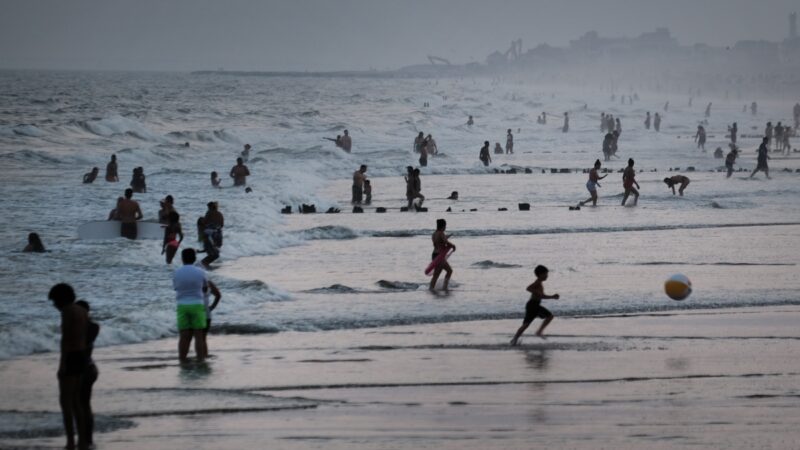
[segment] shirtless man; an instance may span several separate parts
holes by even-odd
[[[354,172],[353,176],[352,195],[351,204],[357,205],[361,204],[363,197],[363,188],[364,180],[366,179],[365,174],[367,170],[367,165],[361,165],[359,169]]]
[[[132,200],[133,190],[129,188],[125,190],[125,197],[122,201],[118,203],[117,210],[117,214],[121,223],[121,236],[133,240],[137,239],[137,226],[136,221],[142,219],[143,216],[138,202]]]
[[[107,165],[105,178],[107,182],[117,182],[119,181],[117,164],[116,159],[116,155],[112,154],[110,162]]]
[[[250,175],[249,169],[247,167],[244,163],[243,159],[241,157],[237,159],[237,165],[233,166],[230,172],[230,177],[234,179],[234,186],[246,186],[246,177]]]
[[[676,194],[675,187],[676,184],[679,184],[678,194],[683,197],[683,193],[686,187],[690,183],[690,179],[688,177],[681,175],[675,175],[673,176],[664,178],[664,182],[668,187],[672,189],[674,195]]]
[[[624,206],[630,194],[633,193],[634,195],[634,206],[636,206],[638,202],[639,194],[638,190],[640,187],[635,179],[635,170],[633,169],[634,163],[634,159],[629,159],[628,164],[623,173],[623,186],[625,190],[624,195],[622,201],[622,206]],[[635,184],[636,188],[633,187]]]
[[[352,142],[351,138],[349,134],[348,130],[344,129],[344,134],[341,139],[340,145],[342,149],[349,153],[351,152]]]
[[[216,247],[222,247],[223,237],[222,230],[224,226],[224,216],[218,209],[218,204],[212,201],[207,203],[207,211],[204,217],[204,228],[203,233],[210,235]]]
[[[445,219],[437,219],[437,228],[432,236],[432,240],[434,248],[432,255],[432,260],[436,259],[439,254],[443,252],[456,251],[456,246],[448,241],[448,237],[445,233],[446,227],[446,223]],[[446,259],[434,268],[432,279],[429,286],[429,290],[434,291],[437,281],[443,269],[446,273],[442,290],[447,291],[449,282],[453,271]]]
[[[81,383],[89,368],[88,342],[89,320],[86,310],[75,304],[75,293],[70,285],[61,283],[51,287],[48,297],[61,314],[61,341],[60,346],[61,354],[58,372],[59,398],[67,441],[66,449],[76,449],[74,435],[77,427],[78,442],[77,448],[82,449],[88,448],[88,410],[81,400]]]

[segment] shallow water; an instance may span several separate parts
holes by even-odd
[[[159,199],[172,193],[190,244],[196,246],[193,224],[209,200],[217,200],[226,218],[226,237],[219,266],[211,276],[225,296],[214,320],[219,330],[234,333],[264,333],[517,316],[535,264],[546,264],[553,270],[547,291],[560,292],[565,300],[549,306],[560,315],[797,302],[798,199],[800,174],[780,172],[779,168],[800,168],[800,159],[773,157],[773,181],[739,172],[730,180],[715,171],[723,162],[696,150],[690,137],[704,109],[678,106],[680,96],[640,93],[642,100],[634,105],[611,104],[605,92],[537,86],[523,81],[305,78],[268,78],[189,74],[1,72],[0,81],[0,165],[3,169],[0,203],[6,217],[0,241],[0,358],[57,349],[57,315],[45,298],[51,284],[70,281],[102,324],[99,345],[139,342],[175,334],[170,268],[164,264],[158,241],[80,241],[75,234],[79,223],[104,218],[124,188],[132,167],[144,166],[150,192],[136,195],[147,218],[155,218]],[[616,172],[628,157],[635,157],[643,194],[638,208],[620,208],[621,176],[615,172],[602,182],[600,206],[571,212],[566,207],[586,198],[585,175],[540,173],[549,168],[584,169],[600,156],[598,117],[603,110],[622,117],[621,159],[608,163]],[[417,164],[410,147],[418,130],[433,133],[441,151],[422,171],[428,213],[349,214],[350,175],[362,162],[369,165],[374,205],[398,208],[404,204],[404,166]],[[437,217],[446,217],[459,251],[451,259],[456,271],[451,295],[433,297],[424,290],[430,233]],[[789,118],[791,102],[762,103],[760,117],[740,114],[740,105],[715,100],[708,147],[724,146],[724,126],[737,120],[742,134],[760,132],[764,122]],[[216,169],[228,185],[226,174],[244,143],[253,144],[250,162],[252,195],[231,187],[214,191],[207,178]],[[674,272],[684,272],[694,281],[695,293],[686,303],[669,302],[661,293],[662,280]],[[515,129],[515,155],[497,155],[488,169],[476,157],[483,140],[504,143],[506,128]],[[673,197],[660,180],[673,168],[696,167],[684,198]],[[665,116],[661,133],[642,129],[643,112],[659,110],[668,98],[674,106]],[[282,206],[315,203],[319,211],[338,206],[342,214],[280,216]],[[43,255],[19,253],[30,230],[40,233],[49,252]],[[354,154],[343,154],[322,138],[338,135],[346,127],[353,136]],[[563,134],[557,117],[542,127],[534,119],[543,110],[556,114],[571,111],[571,131]],[[118,154],[121,184],[101,181],[110,153]],[[741,168],[752,169],[756,139],[742,139]],[[101,167],[99,181],[83,186],[79,178],[93,166]],[[511,168],[532,170],[532,174],[493,174]],[[443,200],[454,189],[460,192],[459,202]],[[519,202],[531,203],[531,212],[517,211]],[[465,126],[466,115],[475,115],[476,126]]]

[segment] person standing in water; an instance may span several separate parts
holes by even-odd
[[[564,115],[564,120],[562,128],[562,132],[566,134],[569,130],[569,119],[568,112],[565,112]]]
[[[708,104],[705,111],[705,116],[706,118],[710,117],[711,113],[711,111],[712,103],[708,103]]]
[[[426,138],[427,144],[427,148],[429,156],[433,156],[437,154],[438,154],[438,147],[434,139],[431,134],[428,134]]]
[[[691,180],[687,177],[682,175],[676,175],[664,178],[664,182],[668,187],[672,189],[674,195],[676,194],[675,187],[676,183],[680,185],[678,191],[679,195],[682,196],[685,189],[689,184]]]
[[[361,165],[360,168],[353,173],[352,195],[351,204],[356,205],[361,205],[363,198],[363,185],[366,178],[365,174],[367,170],[367,165]]]
[[[221,180],[218,175],[217,171],[212,171],[210,175],[210,176],[212,187],[217,188],[221,188]]]
[[[471,115],[469,115],[467,123],[468,126],[472,126],[474,123],[473,116]]]
[[[179,360],[182,364],[187,361],[188,352],[193,338],[195,341],[195,350],[198,361],[203,361],[207,353],[205,335],[204,331],[207,326],[207,320],[204,301],[204,291],[208,289],[208,284],[205,272],[200,268],[194,265],[196,260],[196,253],[194,249],[188,248],[182,251],[182,261],[184,265],[175,271],[173,277],[173,286],[176,293],[176,301],[177,305],[176,312],[179,337],[178,349],[179,353]]]
[[[636,206],[638,202],[639,194],[638,190],[640,187],[635,179],[634,160],[629,158],[628,164],[623,173],[623,186],[625,190],[621,205],[625,206],[627,200],[631,192],[634,196],[634,201],[633,205]],[[635,184],[636,188],[633,188]]]
[[[580,202],[578,206],[583,206],[590,201],[592,201],[592,206],[597,206],[597,187],[600,187],[599,181],[608,175],[599,176],[598,171],[601,167],[601,163],[599,159],[597,159],[594,164],[594,167],[590,170],[589,175],[589,179],[586,184],[587,189],[590,193],[590,198]]]
[[[204,220],[204,225],[202,230],[197,230],[201,232],[201,236],[209,235],[216,247],[221,247],[223,244],[223,230],[225,223],[223,214],[219,211],[219,207],[217,202],[212,201],[207,203],[207,211],[203,218]]]
[[[703,152],[705,152],[705,147],[704,147],[706,140],[706,133],[704,128],[702,125],[698,125],[696,134],[695,134],[694,138],[698,148],[702,149]]]
[[[347,153],[351,153],[352,143],[351,136],[350,138],[349,131],[345,128],[344,133],[344,134],[341,139],[341,148],[347,152]]]
[[[604,136],[602,146],[602,150],[604,157],[604,161],[609,161],[611,157],[612,153],[612,146],[614,139],[614,135],[610,132]]]
[[[730,152],[726,155],[725,164],[727,170],[727,174],[726,178],[730,178],[733,172],[734,168],[733,166],[738,155],[737,147],[732,143],[730,145]]]
[[[646,111],[646,117],[644,123],[645,129],[648,130],[650,129],[651,122],[651,118],[649,110],[647,113]]]
[[[244,164],[244,160],[240,157],[236,159],[237,164],[231,168],[229,175],[234,181],[234,186],[246,186],[246,179],[250,174],[248,167]]]
[[[425,138],[424,133],[420,131],[414,141],[413,148],[413,149],[415,153],[420,153],[421,151],[421,146]]]
[[[525,289],[532,295],[526,305],[526,311],[522,326],[517,331],[510,343],[513,346],[518,345],[519,339],[524,332],[535,319],[537,317],[543,319],[543,323],[536,332],[536,335],[542,337],[544,330],[554,318],[553,314],[541,305],[541,301],[545,299],[560,299],[559,294],[549,295],[545,294],[543,288],[543,282],[547,280],[549,271],[545,266],[539,265],[534,269],[536,280]]]
[[[180,222],[180,215],[173,210],[168,215],[168,220],[167,225],[164,229],[164,237],[162,245],[162,255],[166,254],[166,263],[170,265],[178,249],[184,238]]]
[[[734,122],[729,128],[728,130],[730,134],[730,137],[731,143],[735,145],[737,141],[738,127],[736,122]]]
[[[243,151],[241,153],[241,158],[242,158],[244,162],[248,162],[250,154],[251,146],[250,144],[245,144],[244,147]]]
[[[421,144],[420,147],[420,154],[419,163],[421,167],[425,167],[427,166],[428,154],[429,154],[428,147],[429,144],[427,139],[424,139]]]
[[[89,317],[87,335],[87,347],[86,351],[88,362],[87,369],[82,378],[79,396],[79,401],[83,407],[86,419],[86,439],[87,448],[93,448],[93,442],[94,420],[91,404],[92,389],[99,376],[98,368],[92,358],[93,347],[100,330],[100,326]],[[90,310],[90,306],[87,301],[79,300],[74,303],[85,310],[89,314]]]
[[[752,102],[750,107],[751,113],[753,116],[757,115],[757,104],[754,100],[754,102]]]
[[[769,150],[768,149],[769,137],[764,137],[760,146],[757,151],[757,167],[753,171],[750,176],[751,179],[758,171],[763,170],[768,180],[770,179],[769,174],[769,170],[767,161],[770,159],[768,155]]]
[[[654,116],[653,126],[655,131],[658,132],[660,131],[661,121],[661,117],[660,115],[657,111]]]
[[[452,250],[454,253],[456,246],[449,241],[448,237],[445,233],[446,227],[446,223],[445,219],[437,219],[436,226],[436,230],[432,236],[432,240],[434,249],[432,255],[432,260],[435,260],[442,252],[446,253]],[[440,274],[444,270],[446,274],[444,279],[443,290],[448,291],[449,281],[452,275],[453,271],[445,257],[434,269],[432,279],[429,286],[429,290],[434,291]]]
[[[490,145],[489,141],[485,141],[483,146],[480,151],[479,155],[479,159],[483,162],[484,166],[488,166],[491,161],[490,151],[489,149]]]
[[[86,310],[75,304],[76,297],[73,288],[67,284],[61,283],[53,286],[49,292],[48,297],[61,314],[61,334],[60,349],[61,353],[59,366],[57,374],[59,390],[59,400],[67,440],[66,449],[76,449],[75,436],[76,427],[78,437],[77,448],[84,449],[88,448],[88,435],[87,431],[88,417],[88,412],[81,400],[81,386],[83,379],[87,376],[89,367],[89,359],[87,348],[89,333],[89,318]]]
[[[132,177],[130,185],[134,192],[139,193],[147,193],[146,181],[146,177],[143,170],[143,167],[137,167],[133,169]]]
[[[112,154],[110,162],[107,165],[105,178],[107,182],[119,182],[117,162],[115,154]]]
[[[117,215],[121,223],[121,236],[134,241],[137,237],[138,231],[136,222],[142,219],[143,215],[138,202],[132,200],[133,190],[129,188],[125,190],[124,196],[126,197],[117,204]]]
[[[508,129],[507,132],[507,137],[505,149],[506,154],[513,154],[513,148],[514,142],[513,138],[512,129]]]

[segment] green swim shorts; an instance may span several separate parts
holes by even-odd
[[[177,305],[177,323],[179,331],[188,330],[202,330],[206,328],[207,322],[205,307],[203,304],[192,304],[188,305]]]

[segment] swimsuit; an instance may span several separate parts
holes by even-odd
[[[548,318],[553,317],[552,313],[541,305],[541,300],[536,300],[532,299],[527,302],[526,307],[526,312],[524,320],[524,323],[530,323],[537,317],[544,319]]]

